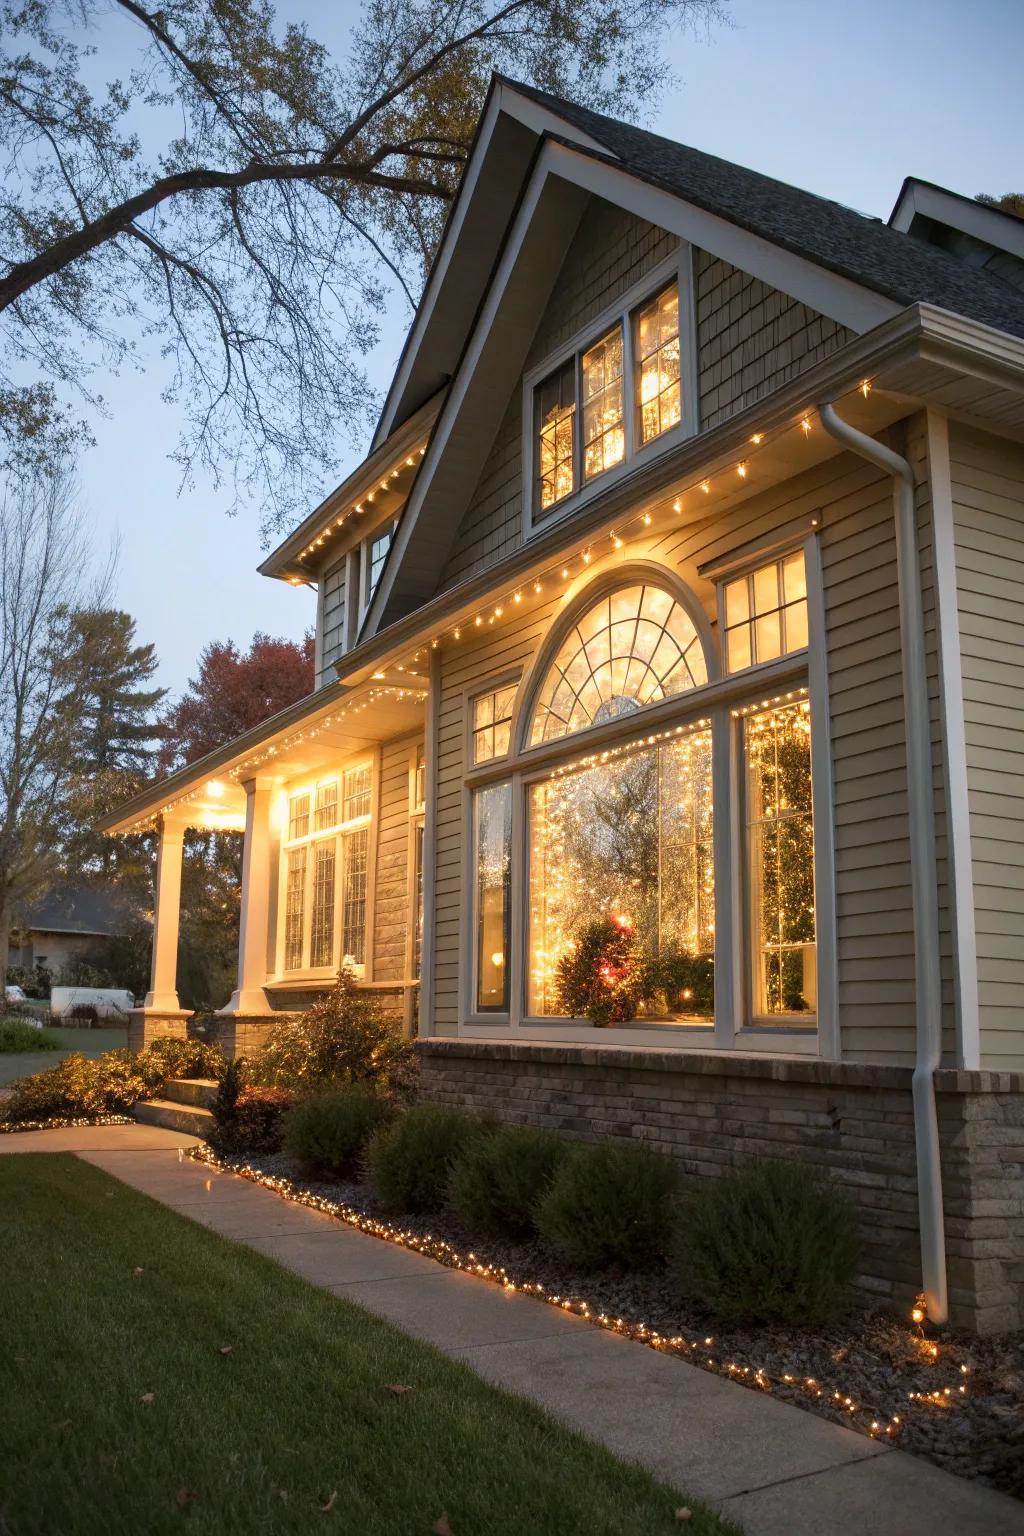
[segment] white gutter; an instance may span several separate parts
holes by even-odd
[[[941,975],[931,752],[931,733],[923,608],[917,539],[914,476],[907,460],[841,419],[829,402],[818,407],[823,428],[838,442],[893,477],[894,504],[906,738],[915,967],[916,1057],[912,1086],[917,1165],[922,1281],[929,1319],[937,1324],[948,1321],[948,1304],[940,1148],[934,1078],[941,1063],[942,1035]]]

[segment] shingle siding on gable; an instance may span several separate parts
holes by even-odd
[[[318,686],[323,686],[335,680],[336,675],[333,663],[343,655],[345,647],[344,640],[346,605],[346,571],[347,555],[342,555],[341,559],[325,569],[320,579],[324,585],[322,657]]]
[[[808,307],[708,253],[694,249],[701,429],[713,427],[760,399],[853,338],[853,333]],[[570,340],[677,248],[677,237],[598,199],[585,213],[527,357],[528,370]],[[522,494],[521,472],[522,390],[517,381],[471,502],[459,530],[438,588],[440,592],[508,557],[521,544]]]
[[[700,420],[702,430],[715,427],[736,412],[757,402],[805,369],[854,338],[851,331],[748,274],[702,250],[694,250],[697,307]]]

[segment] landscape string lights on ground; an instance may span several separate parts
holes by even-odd
[[[24,1132],[85,1127],[106,1126],[135,1125],[135,1120],[131,1117],[115,1114],[111,1115],[78,1117],[54,1116],[39,1120],[10,1121],[0,1120],[0,1134],[10,1134]]]
[[[660,1332],[621,1316],[615,1317],[590,1305],[584,1298],[553,1293],[540,1284],[515,1279],[504,1267],[483,1262],[472,1250],[461,1251],[443,1238],[404,1229],[306,1189],[286,1177],[270,1174],[249,1163],[220,1157],[205,1145],[180,1153],[212,1168],[240,1175],[292,1202],[327,1215],[369,1235],[419,1253],[443,1265],[551,1305],[663,1353],[679,1357],[713,1373],[766,1392],[782,1391],[802,1395],[873,1439],[897,1440],[906,1415],[882,1413],[832,1382],[817,1377],[775,1372],[718,1357],[713,1334],[689,1339]],[[951,1411],[968,1394],[965,1380],[925,1392],[908,1392],[909,1411]],[[939,1364],[939,1347],[924,1338],[918,1318],[919,1303],[912,1314],[919,1344],[927,1346],[924,1359],[928,1365]],[[969,1369],[961,1364],[958,1374],[965,1378]]]

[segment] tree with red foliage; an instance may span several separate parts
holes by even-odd
[[[164,740],[159,766],[165,772],[190,764],[313,691],[314,684],[314,639],[310,632],[301,643],[277,639],[257,631],[247,652],[240,651],[233,641],[209,643],[200,655],[198,676],[191,679],[185,694],[164,718],[161,733]]]

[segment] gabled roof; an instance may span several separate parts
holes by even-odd
[[[27,931],[80,934],[87,936],[105,936],[123,934],[132,921],[133,915],[121,900],[105,889],[86,885],[66,885],[52,889],[24,914],[20,927]]]
[[[548,109],[600,144],[626,168],[710,212],[905,305],[921,300],[963,315],[1024,337],[1024,300],[996,280],[967,270],[950,254],[912,241],[889,225],[836,202],[525,85],[509,82],[517,92]]]

